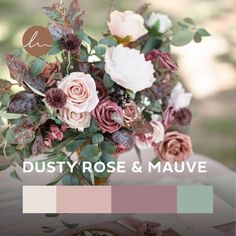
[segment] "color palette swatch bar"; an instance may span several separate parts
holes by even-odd
[[[209,213],[207,214],[213,213],[213,186],[190,185],[182,186],[167,186],[127,185],[122,186],[23,186],[23,213]]]

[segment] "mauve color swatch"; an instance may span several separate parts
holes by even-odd
[[[112,213],[172,213],[177,211],[177,197],[176,186],[131,186],[128,185],[124,186],[112,186]]]
[[[41,186],[23,186],[23,213],[208,213],[208,214],[213,212],[213,186],[169,186],[125,185],[123,186]],[[39,204],[35,204],[35,200],[39,199]]]

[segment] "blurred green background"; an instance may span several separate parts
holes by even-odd
[[[173,47],[173,52],[178,56],[179,72],[185,86],[194,94],[194,100],[191,106],[195,117],[189,131],[193,141],[194,151],[210,157],[226,165],[236,171],[236,66],[236,0],[151,0],[147,1],[137,0],[116,0],[116,5],[117,9],[122,10],[130,9],[135,11],[143,2],[151,3],[150,11],[154,11],[167,14],[175,21],[188,16],[192,17],[199,25],[208,29],[212,36],[206,39],[200,44],[196,44],[192,43],[182,48],[177,48]],[[17,0],[0,0],[0,78],[9,78],[8,72],[4,60],[4,55],[12,51],[17,47],[21,46],[21,39],[24,32],[27,28],[33,25],[46,25],[48,20],[46,16],[39,10],[43,6],[49,6],[54,1],[50,0],[33,0],[29,1]],[[84,21],[84,29],[95,38],[101,37],[101,32],[106,32],[106,23],[111,7],[111,0],[80,0],[81,4],[81,8],[85,10]],[[71,1],[63,0],[67,4]]]

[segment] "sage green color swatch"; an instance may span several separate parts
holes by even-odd
[[[212,214],[213,212],[213,186],[207,186],[195,185],[189,186],[185,185],[187,186],[178,186],[177,189],[177,213],[201,213]]]

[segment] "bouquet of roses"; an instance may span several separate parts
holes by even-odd
[[[96,179],[106,178],[110,175],[106,170],[102,172],[85,173],[81,172],[81,165],[85,160],[94,164],[98,162],[106,163],[117,160],[117,155],[135,148],[140,157],[140,149],[153,147],[160,161],[179,162],[187,159],[192,151],[191,141],[189,137],[177,131],[181,126],[186,126],[190,124],[192,116],[188,108],[192,95],[185,91],[181,83],[177,81],[177,71],[178,67],[170,51],[171,45],[180,46],[187,44],[191,41],[200,42],[204,36],[210,35],[205,29],[197,27],[191,18],[186,18],[173,26],[171,21],[166,15],[155,13],[146,16],[148,5],[141,6],[136,12],[130,11],[121,12],[116,10],[112,11],[107,23],[109,31],[98,41],[86,34],[82,28],[83,23],[82,18],[84,13],[80,8],[78,1],[73,0],[67,10],[62,2],[53,4],[52,7],[43,7],[44,11],[51,21],[48,25],[48,29],[53,38],[53,44],[51,50],[45,55],[38,57],[31,56],[21,48],[6,56],[6,62],[14,83],[1,79],[1,104],[0,108],[1,122],[1,155],[5,157],[7,161],[0,169],[5,169],[11,166],[23,166],[24,159],[44,153],[46,158],[42,162],[55,161],[65,161],[73,162],[72,154],[77,153],[78,164],[73,174],[65,167],[62,174],[51,183],[56,184],[60,179],[69,175],[73,178],[73,183],[80,184],[94,184]],[[18,176],[14,169],[11,176]]]

